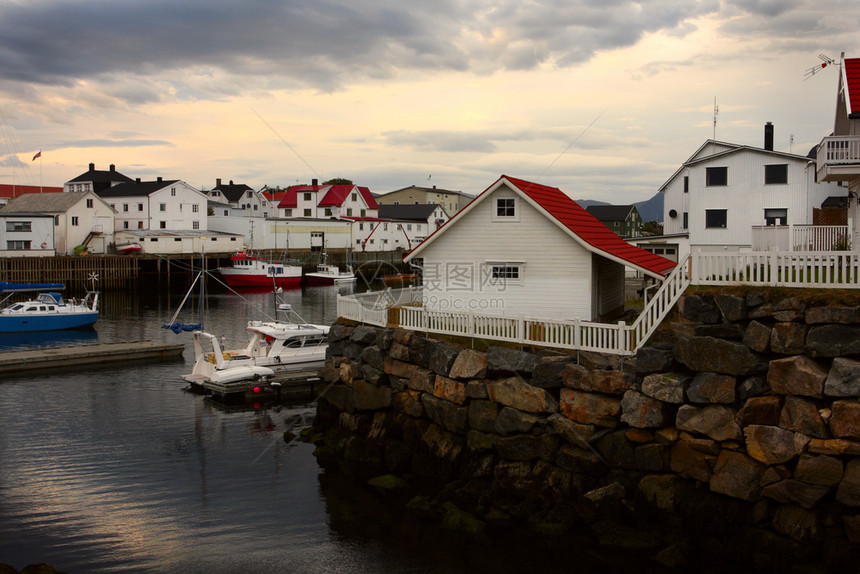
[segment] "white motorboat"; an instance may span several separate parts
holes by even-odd
[[[313,285],[331,285],[352,282],[356,281],[356,277],[352,269],[342,270],[336,265],[327,263],[327,255],[323,252],[323,260],[317,267],[317,271],[305,273],[305,278],[308,284]]]
[[[219,384],[267,377],[282,372],[320,369],[324,367],[329,327],[301,322],[281,321],[249,321],[246,329],[250,336],[248,344],[243,348],[228,350],[222,349],[223,343],[215,335],[198,330],[193,332],[195,361],[192,373],[182,376],[183,380],[201,386],[208,382]],[[283,304],[278,308],[282,311],[291,311],[289,305]],[[204,341],[211,347],[211,351],[204,349]]]

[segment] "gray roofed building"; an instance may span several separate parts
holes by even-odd
[[[405,220],[420,221],[426,222],[434,213],[438,209],[444,209],[438,204],[409,204],[387,205],[379,205],[379,215],[379,219]]]
[[[148,181],[144,182],[137,180],[118,184],[110,188],[97,192],[100,197],[104,198],[127,197],[142,197],[147,196],[168,186],[179,182],[179,180],[163,180],[159,177],[156,181]]]
[[[0,212],[5,213],[11,213],[54,214],[64,213],[79,202],[85,194],[79,193],[27,193],[14,198],[6,205],[0,208]]]
[[[641,231],[642,219],[639,215],[637,208],[633,205],[591,205],[586,208],[588,212],[621,237],[637,237],[641,235]]]

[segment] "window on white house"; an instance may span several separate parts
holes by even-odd
[[[138,203],[137,206],[137,210],[138,212],[142,212],[144,210],[144,206],[143,203]]]
[[[192,212],[194,213],[198,213],[199,211],[199,205],[197,204],[192,204]]]
[[[175,197],[176,195],[176,190],[175,188],[171,188],[170,193],[171,196]]]
[[[727,186],[727,167],[708,167],[706,170],[706,186]]]
[[[705,211],[705,218],[706,228],[727,228],[727,209],[710,209]]]
[[[682,223],[682,229],[688,229],[688,212],[683,212]]]
[[[330,208],[325,208],[324,210],[324,214],[326,217],[330,217],[332,214],[332,209]]]
[[[305,201],[311,201],[311,193],[309,192],[307,192],[303,194],[303,196]]]
[[[127,221],[123,221],[123,227],[124,229],[128,229],[129,227],[129,221],[125,220]]]
[[[765,224],[768,226],[782,226],[787,225],[787,209],[777,208],[773,209],[764,209]]]
[[[351,196],[351,201],[356,202],[357,200],[357,195],[356,193],[352,193]]]
[[[352,208],[347,208],[346,213],[347,216],[352,216],[353,212]]]
[[[160,211],[162,212],[166,212],[166,203],[160,203],[159,208]]]
[[[290,208],[284,210],[284,216],[287,217],[291,217],[292,215],[292,209]]]
[[[92,198],[88,198],[86,201],[86,207],[89,208],[93,208],[94,204],[94,200]]]
[[[129,211],[128,206],[129,208],[128,204],[123,204],[123,212],[127,212]]]
[[[366,217],[366,211],[365,209],[361,209],[360,212],[360,217]]]
[[[200,228],[200,224],[199,221],[193,221],[192,224],[192,229],[197,230],[201,229]]]
[[[771,165],[765,165],[765,184],[788,184],[788,164],[773,164]]]
[[[32,231],[32,225],[30,221],[6,221],[6,232],[28,232]]]
[[[516,218],[516,199],[511,197],[501,197],[496,199],[496,203],[495,216],[497,219],[502,218]]]
[[[22,250],[31,250],[31,240],[8,240],[7,243],[7,250],[13,251]]]
[[[79,220],[78,216],[72,216],[71,221],[71,225],[74,226],[78,226],[79,224]]]
[[[304,216],[307,217],[311,217],[312,211],[311,209],[304,209],[303,212]]]
[[[689,190],[689,176],[685,175],[683,179],[683,192],[688,194]]]
[[[166,229],[166,221],[162,221],[158,222],[160,223],[159,227],[162,229]]]

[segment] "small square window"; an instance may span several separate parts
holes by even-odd
[[[503,197],[498,199],[497,197],[495,215],[498,218],[512,218],[516,217],[516,199],[511,197]]]
[[[765,165],[765,184],[788,184],[788,164],[774,164],[772,165]]]
[[[706,186],[727,186],[727,167],[708,167],[706,170]]]
[[[727,226],[727,210],[723,209],[711,209],[705,211],[706,228],[721,228],[725,229]]]

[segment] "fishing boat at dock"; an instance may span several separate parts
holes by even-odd
[[[219,267],[218,271],[223,277],[229,287],[253,287],[272,286],[274,281],[275,287],[292,288],[301,286],[302,270],[301,266],[288,265],[277,262],[268,261],[245,252],[239,252],[231,256],[231,267]]]
[[[30,292],[38,292],[36,298],[13,303],[0,310],[0,333],[16,333],[53,331],[84,328],[93,326],[98,318],[99,292],[89,289],[84,299],[80,301],[73,299],[66,300],[59,291],[65,289],[65,285],[57,283],[20,283],[0,282],[0,294],[7,294],[0,302],[3,306],[15,293]]]
[[[336,265],[327,263],[327,253],[322,253],[322,260],[317,267],[316,271],[307,273],[305,275],[306,282],[310,285],[330,285],[348,283],[356,281],[356,276],[352,268],[346,270],[342,270]]]

